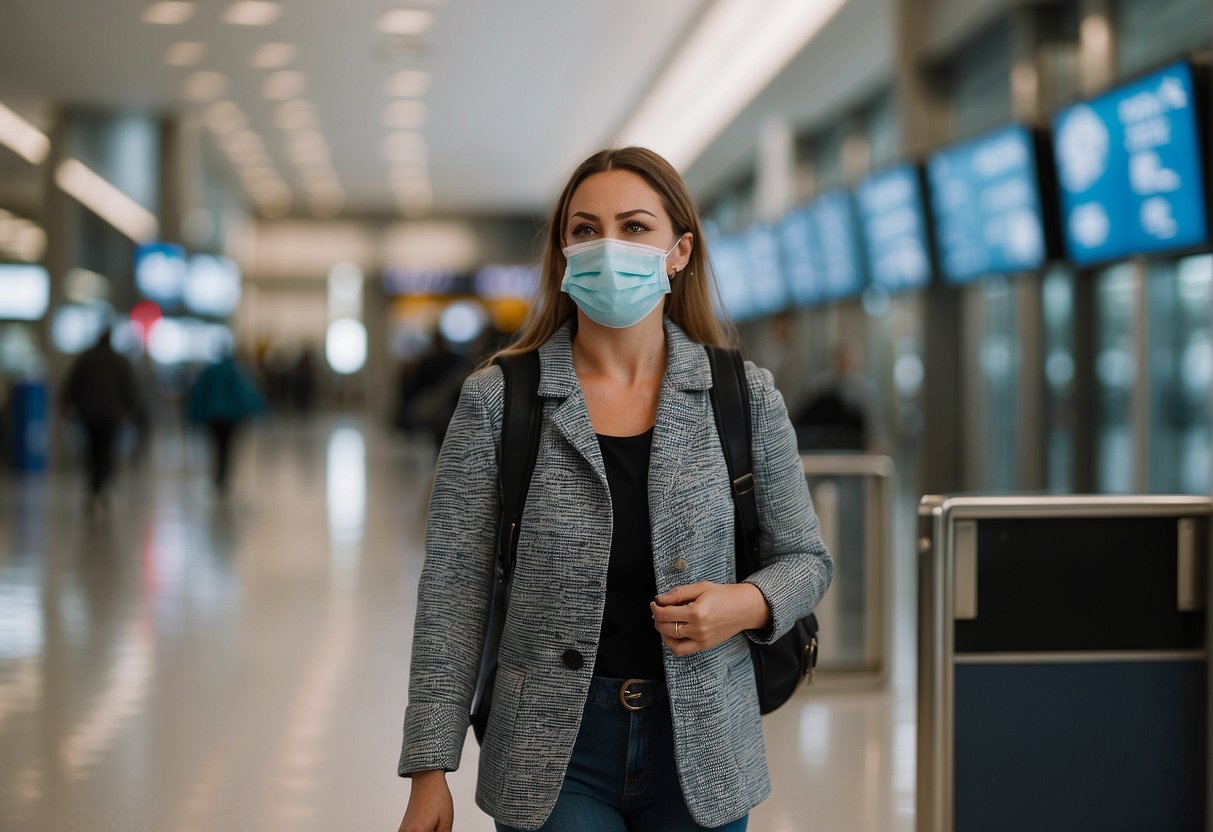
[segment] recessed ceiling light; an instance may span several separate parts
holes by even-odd
[[[297,53],[297,46],[287,43],[265,43],[257,48],[249,61],[252,67],[271,69],[285,66],[293,61]]]
[[[272,73],[265,83],[263,90],[265,97],[274,100],[286,101],[297,97],[303,91],[305,84],[304,75],[300,72],[292,70],[282,70]]]
[[[315,142],[299,143],[293,142],[288,145],[288,156],[297,166],[304,167],[319,165],[327,165],[330,160],[329,149],[326,142]]]
[[[144,22],[160,25],[179,25],[190,19],[196,11],[196,3],[188,0],[158,0],[147,7],[141,17]]]
[[[207,107],[204,117],[207,127],[216,134],[222,134],[232,132],[245,126],[247,122],[245,115],[236,103],[229,101],[218,101]]]
[[[225,22],[236,25],[253,26],[263,26],[274,22],[280,15],[282,11],[281,3],[270,0],[240,0],[229,7],[223,18]]]
[[[413,99],[401,99],[390,102],[385,108],[383,116],[383,121],[386,126],[393,129],[410,130],[423,127],[427,120],[427,108],[425,102]]]
[[[174,66],[191,66],[197,64],[201,59],[205,51],[205,44],[201,42],[189,41],[181,41],[171,45],[165,54],[165,63]]]
[[[417,9],[394,9],[383,14],[376,23],[376,28],[381,32],[392,35],[419,35],[429,29],[433,21],[433,13]]]
[[[428,91],[430,84],[430,74],[422,70],[403,70],[396,73],[389,78],[385,86],[385,91],[388,95],[399,98],[414,98],[422,96]]]
[[[423,136],[418,133],[406,131],[397,131],[385,137],[382,147],[383,156],[390,162],[424,162],[428,156],[426,143]]]
[[[212,101],[221,97],[227,91],[227,79],[222,73],[206,70],[192,73],[186,80],[183,95],[187,100],[201,102]]]
[[[278,107],[275,116],[275,121],[279,128],[289,131],[316,129],[317,123],[314,109],[311,104],[304,100],[296,99],[284,103]]]

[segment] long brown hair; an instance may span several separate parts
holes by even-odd
[[[549,339],[576,311],[575,303],[560,288],[566,266],[562,237],[570,200],[582,181],[594,174],[616,169],[629,170],[643,177],[659,196],[678,237],[690,231],[693,236],[693,248],[686,267],[671,283],[672,292],[666,299],[666,314],[697,343],[723,346],[731,342],[732,328],[717,319],[713,300],[719,296],[710,267],[705,238],[694,203],[683,179],[667,160],[650,150],[635,146],[599,151],[581,163],[566,184],[548,221],[540,274],[539,295],[514,342],[497,354],[512,354],[536,349]]]

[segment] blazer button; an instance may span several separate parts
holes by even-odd
[[[673,562],[672,567],[677,571],[683,571],[687,569],[688,565],[687,561],[683,558],[680,557]]]
[[[570,670],[576,671],[582,668],[584,664],[584,658],[580,652],[574,649],[568,649],[563,653],[562,660],[564,665]]]

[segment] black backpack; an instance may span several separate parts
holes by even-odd
[[[494,584],[477,682],[471,709],[471,721],[476,739],[482,743],[492,701],[500,639],[506,616],[520,523],[538,450],[543,405],[537,393],[540,371],[537,351],[500,357],[494,362],[502,367],[505,382],[499,475],[501,505]],[[760,568],[758,519],[753,474],[749,394],[742,357],[738,350],[706,346],[714,382],[710,395],[718,431],[733,488],[738,578],[752,574]],[[762,714],[770,713],[789,699],[804,676],[811,678],[817,659],[817,620],[812,614],[796,622],[792,629],[772,645],[750,644]]]

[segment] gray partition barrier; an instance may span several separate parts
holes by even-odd
[[[1209,692],[1209,622],[1210,498],[1178,496],[1106,497],[927,497],[919,507],[919,623],[917,832],[1022,832],[1026,830],[1206,830],[1210,825]]]
[[[855,454],[805,454],[801,461],[821,526],[821,534],[836,563],[833,584],[818,607],[820,657],[815,687],[877,687],[886,681],[889,669],[889,590],[893,463],[887,456]]]

